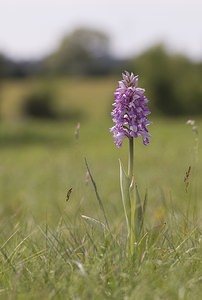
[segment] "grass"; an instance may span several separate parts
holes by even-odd
[[[146,233],[140,244],[136,248],[136,255],[132,261],[126,258],[126,231],[119,187],[119,174],[118,157],[126,163],[127,147],[126,142],[121,149],[116,149],[108,129],[112,124],[109,116],[110,106],[110,94],[114,89],[113,80],[91,81],[73,80],[65,85],[65,79],[57,82],[57,88],[61,95],[60,105],[80,109],[86,117],[80,120],[50,122],[21,120],[17,118],[11,122],[10,118],[16,116],[9,107],[20,100],[16,98],[25,89],[36,83],[30,82],[21,82],[5,83],[3,93],[10,101],[3,103],[4,119],[1,123],[0,134],[0,299],[9,299],[90,299],[201,299],[202,294],[201,237],[201,198],[202,188],[199,181],[202,171],[200,164],[201,151],[199,147],[198,164],[194,167],[194,134],[186,124],[186,119],[165,119],[150,115],[153,123],[150,128],[152,134],[151,143],[148,147],[144,147],[139,139],[135,144],[135,168],[139,188],[142,195],[148,190],[148,204],[145,222]],[[105,209],[111,232],[102,225],[105,221],[90,180],[86,175],[86,168],[84,158],[86,158]],[[75,143],[74,132],[77,121],[81,123],[79,142]],[[192,167],[187,191],[183,180],[190,164]],[[67,202],[66,195],[71,187],[72,191]],[[70,97],[65,105],[66,92]],[[198,127],[201,128],[201,121],[197,120]]]

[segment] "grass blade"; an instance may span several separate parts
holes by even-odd
[[[107,218],[103,204],[98,192],[96,184],[94,180],[91,172],[86,159],[85,157],[85,162],[89,176],[93,185],[97,200],[98,200],[99,205],[104,217],[106,225],[109,231],[110,231],[111,233],[110,228]]]

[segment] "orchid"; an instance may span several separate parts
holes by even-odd
[[[145,95],[145,89],[138,87],[138,76],[126,71],[122,74],[122,78],[114,94],[115,99],[113,104],[114,108],[112,112],[113,121],[115,125],[109,129],[113,134],[115,141],[115,145],[120,148],[125,138],[128,138],[129,142],[128,172],[125,172],[124,167],[119,159],[120,167],[120,186],[123,205],[128,235],[127,236],[127,242],[128,256],[133,257],[135,250],[135,246],[141,238],[143,230],[143,225],[145,210],[145,206],[147,199],[147,194],[145,197],[143,204],[142,204],[136,183],[134,177],[134,139],[141,136],[144,145],[148,145],[150,136],[147,126],[151,124],[147,117],[150,111],[147,105],[149,101]]]
[[[150,135],[148,131],[147,126],[152,123],[147,120],[147,115],[150,114],[149,108],[147,106],[148,100],[144,94],[145,90],[141,88],[137,87],[138,83],[138,76],[136,76],[132,73],[130,74],[126,71],[122,75],[123,80],[119,81],[119,85],[114,94],[115,98],[113,105],[115,107],[112,112],[113,121],[116,125],[109,129],[113,134],[117,147],[121,147],[123,141],[125,137],[132,138],[136,138],[142,136],[143,141],[144,145],[148,145]]]

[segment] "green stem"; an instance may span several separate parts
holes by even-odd
[[[129,256],[132,257],[134,253],[135,235],[135,210],[136,202],[134,196],[135,198],[134,187],[134,143],[133,138],[130,138],[129,141],[129,154],[128,169],[129,185],[130,205],[130,221],[129,242],[128,246],[129,248]]]
[[[134,147],[133,138],[129,138],[129,155],[128,170],[128,174],[130,182],[131,183],[134,171]]]

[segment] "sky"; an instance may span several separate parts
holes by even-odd
[[[194,60],[202,60],[202,0],[96,0],[0,0],[0,51],[12,58],[17,60],[41,58],[56,49],[64,35],[68,34],[79,27],[85,27],[95,29],[104,32],[109,36],[111,43],[111,50],[114,55],[121,57],[125,57],[138,54],[152,46],[158,43],[164,43],[169,50],[173,52],[181,53]]]

